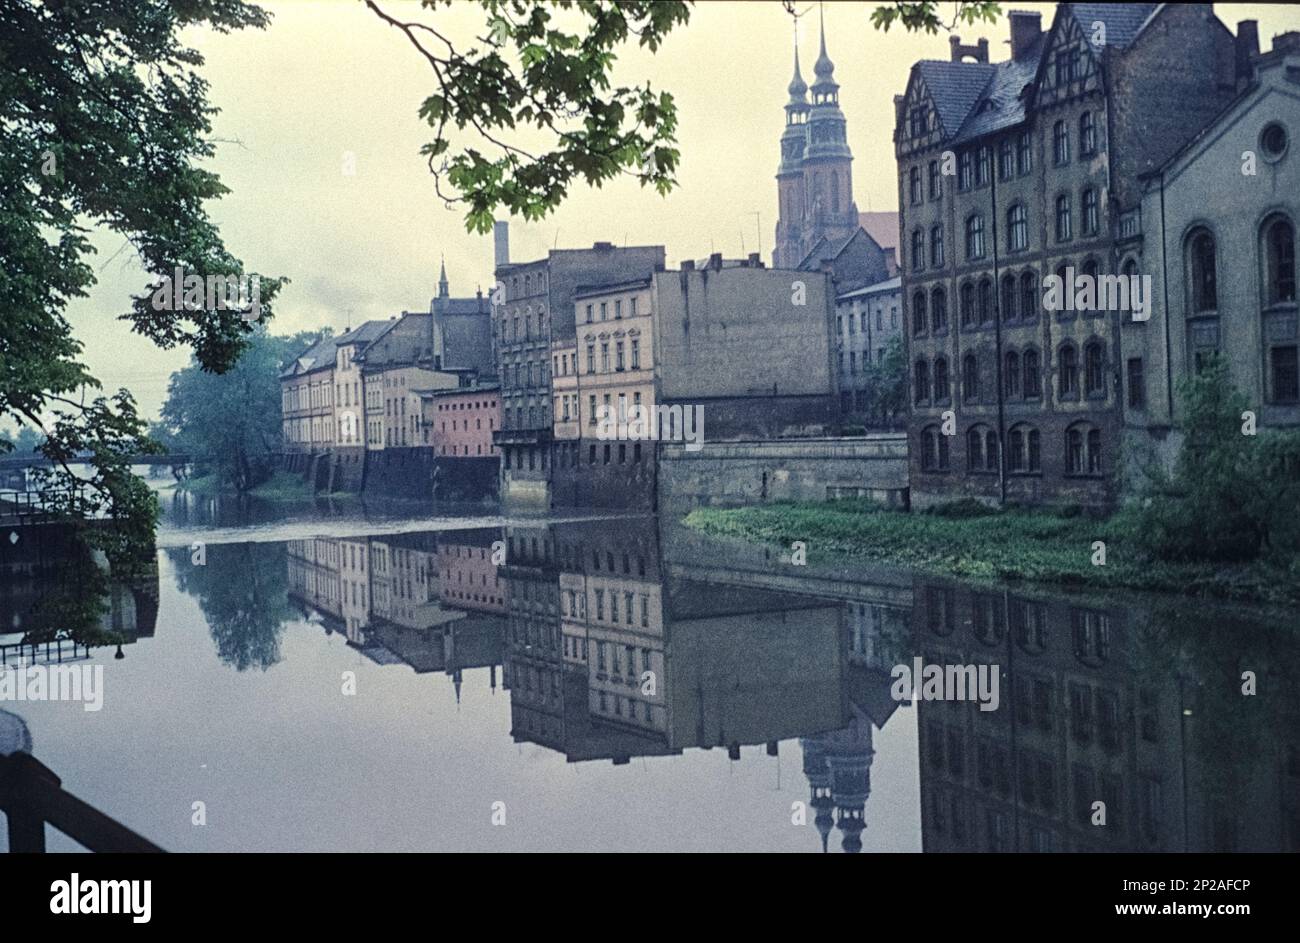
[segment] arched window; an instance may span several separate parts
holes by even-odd
[[[1085,111],[1080,117],[1079,124],[1079,138],[1080,142],[1079,149],[1081,155],[1091,155],[1097,150],[1096,139],[1096,132],[1093,114]]]
[[[1007,247],[1009,251],[1019,251],[1028,248],[1028,231],[1027,212],[1024,204],[1017,204],[1009,209],[1007,215]]]
[[[978,316],[980,325],[990,324],[993,320],[992,281],[986,277],[980,280],[978,287]]]
[[[1097,191],[1090,187],[1084,190],[1082,194],[1082,230],[1085,235],[1097,235],[1099,228],[1099,204]]]
[[[984,427],[978,425],[970,427],[966,436],[966,463],[968,471],[984,471]]]
[[[926,320],[925,297],[923,291],[918,291],[913,295],[912,308],[912,327],[914,336],[920,336],[926,331]]]
[[[979,377],[978,360],[974,354],[968,354],[963,358],[962,367],[962,392],[963,400],[967,402],[977,402],[979,398]]]
[[[917,359],[914,366],[914,402],[920,404],[925,402],[930,392],[929,375],[928,365],[926,361]]]
[[[938,332],[947,329],[946,293],[942,287],[935,287],[931,295],[931,308],[932,330]]]
[[[1042,395],[1039,355],[1037,351],[1032,349],[1024,351],[1022,358],[1023,390],[1026,398],[1036,398]]]
[[[1008,399],[1018,399],[1021,395],[1021,374],[1020,370],[1021,364],[1019,354],[1015,351],[1008,351],[1004,358],[1004,378],[1005,394]]]
[[[1079,391],[1078,382],[1078,372],[1077,351],[1072,344],[1066,343],[1059,349],[1059,393],[1062,398],[1077,397]]]
[[[984,226],[982,216],[975,213],[966,220],[966,256],[968,260],[983,258],[985,253],[984,242]]]
[[[836,173],[831,173],[831,198],[832,212],[838,214],[840,211],[840,186],[839,175]],[[913,171],[919,182],[919,171],[913,167]]]
[[[950,395],[948,369],[946,359],[940,355],[935,361],[934,366],[933,383],[934,399],[937,404],[948,400]]]
[[[962,327],[972,326],[975,322],[974,287],[970,282],[965,282],[960,289],[960,314]]]
[[[1031,270],[1023,273],[1020,278],[1020,298],[1019,315],[1022,320],[1028,321],[1037,318],[1039,289],[1036,273]]]
[[[1266,261],[1266,274],[1267,286],[1265,294],[1268,304],[1295,303],[1296,297],[1295,229],[1287,217],[1277,216],[1266,221],[1264,225],[1264,257]]]
[[[921,466],[923,471],[947,471],[949,466],[949,452],[948,437],[942,434],[937,425],[930,425],[921,430]]]
[[[1035,473],[1041,471],[1041,443],[1039,431],[1029,424],[1020,423],[1012,426],[1008,433],[1008,448],[1007,459],[1008,471],[1015,473]]]
[[[1061,194],[1055,200],[1055,237],[1058,242],[1069,241],[1072,237],[1071,200],[1069,194]]]
[[[1188,241],[1187,250],[1187,259],[1191,297],[1192,313],[1217,312],[1216,247],[1214,237],[1208,230],[1202,228],[1193,232]]]
[[[909,172],[909,190],[910,202],[914,205],[922,203],[922,186],[921,171],[919,166],[913,166]]]
[[[1085,393],[1089,396],[1105,396],[1104,367],[1104,349],[1102,343],[1094,340],[1087,343],[1084,348],[1084,379]]]
[[[912,270],[917,271],[924,269],[924,238],[921,230],[917,228],[912,234],[911,243]]]
[[[1017,317],[1017,286],[1015,276],[1008,274],[1003,277],[1001,285],[1000,314],[1003,322],[1014,322]]]
[[[1069,475],[1102,475],[1101,431],[1089,423],[1081,422],[1066,429],[1066,470]]]
[[[931,228],[930,235],[930,259],[932,267],[942,267],[944,264],[944,248],[943,227],[940,225],[936,225]]]

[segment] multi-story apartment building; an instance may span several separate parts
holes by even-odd
[[[883,364],[891,343],[902,338],[901,321],[901,278],[896,276],[881,282],[838,294],[836,298],[836,337],[838,383],[840,391],[840,415],[847,422],[871,426],[880,423],[880,417],[868,414],[869,407],[871,366]]]
[[[318,342],[282,369],[280,376],[282,400],[282,443],[287,469],[305,474],[314,480],[326,466],[322,460],[335,445],[336,429],[334,401],[335,338],[330,337]]]
[[[1239,51],[1249,70],[1240,77],[1240,94],[1198,136],[1166,162],[1142,176],[1142,201],[1125,216],[1121,271],[1149,274],[1155,303],[1148,320],[1124,319],[1121,330],[1125,422],[1135,466],[1155,455],[1170,463],[1182,436],[1167,434],[1178,425],[1182,408],[1175,391],[1179,379],[1195,372],[1210,353],[1225,358],[1232,383],[1245,393],[1259,426],[1300,426],[1300,368],[1295,257],[1296,229],[1300,216],[1300,158],[1295,141],[1300,133],[1300,32],[1275,36],[1271,52],[1259,55],[1256,23],[1247,20],[1238,26]]]
[[[429,390],[420,394],[423,412],[422,425],[422,445],[431,446],[437,457],[489,458],[496,462],[500,454],[492,435],[499,427],[501,409],[499,387],[495,382],[476,386]]]
[[[392,326],[390,321],[371,320],[345,333],[335,340],[335,367],[333,373],[333,386],[334,420],[336,436],[333,452],[333,479],[326,490],[358,490],[363,483],[366,433],[364,398],[364,385],[358,359],[368,345]]]
[[[553,432],[557,452],[562,452],[567,445],[573,445],[579,439],[581,428],[579,394],[579,369],[576,339],[560,339],[552,342]]]
[[[444,263],[440,270],[437,295],[431,300],[430,305],[434,335],[434,365],[441,369],[468,370],[485,379],[496,375],[496,361],[493,347],[491,303],[479,289],[473,297],[456,298],[451,296]]]
[[[606,242],[596,243],[591,249],[551,251],[546,258],[524,263],[510,263],[504,224],[498,224],[496,286],[494,293],[494,335],[502,393],[502,426],[495,439],[502,448],[502,498],[549,505],[549,457],[552,434],[551,343],[574,337],[573,294],[579,286],[615,283],[645,276],[664,264],[663,246],[616,247]]]
[[[987,39],[969,47],[951,36],[951,62],[924,60],[913,66],[905,95],[895,98],[904,302],[912,386],[909,430],[912,502],[921,505],[958,498],[1109,505],[1116,499],[1123,393],[1119,368],[1122,312],[1114,310],[1046,310],[1045,277],[1098,276],[1120,273],[1119,225],[1142,199],[1138,173],[1160,166],[1197,134],[1235,95],[1237,65],[1234,38],[1208,7],[1167,4],[1061,4],[1045,34],[1038,13],[1010,13],[1010,60],[990,64]]]

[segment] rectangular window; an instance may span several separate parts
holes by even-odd
[[[1270,354],[1273,401],[1277,403],[1294,403],[1300,400],[1300,372],[1297,359],[1297,345],[1271,347]]]
[[[1146,398],[1145,384],[1142,358],[1128,358],[1127,365],[1128,406],[1133,409],[1144,409]]]

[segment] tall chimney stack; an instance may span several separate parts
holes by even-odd
[[[509,263],[509,246],[508,221],[494,221],[493,226],[494,256],[494,264],[497,269]]]
[[[1008,13],[1010,29],[1011,56],[1013,60],[1019,60],[1029,52],[1039,40],[1042,32],[1041,25],[1041,13],[1013,10]]]

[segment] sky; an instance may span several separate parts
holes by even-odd
[[[329,326],[336,330],[410,310],[427,310],[444,257],[453,296],[472,296],[478,286],[491,290],[492,238],[466,233],[461,210],[439,201],[420,148],[433,134],[417,115],[420,103],[435,87],[432,71],[406,39],[357,0],[287,0],[259,4],[274,15],[270,27],[224,35],[191,29],[183,37],[205,55],[210,102],[222,110],[213,121],[218,154],[207,164],[233,192],[209,206],[229,249],[251,270],[292,279],[276,300],[275,334]],[[776,219],[776,172],[794,44],[794,23],[780,2],[700,2],[655,55],[630,46],[620,57],[614,78],[625,85],[648,81],[674,94],[678,108],[679,186],[666,198],[625,178],[598,189],[575,187],[560,210],[539,223],[511,222],[511,260],[538,258],[552,247],[586,247],[597,241],[665,245],[669,264],[719,251],[730,257],[759,250],[769,262]],[[874,3],[826,3],[824,10],[826,38],[854,157],[853,190],[859,211],[897,209],[893,137],[893,95],[903,93],[913,61],[948,58],[948,36],[875,31],[869,19]],[[165,398],[168,375],[189,363],[187,350],[161,351],[116,318],[150,279],[120,235],[95,232],[97,285],[68,309],[74,333],[85,344],[84,359],[108,390],[128,387],[146,416],[155,418]],[[468,1],[431,12],[405,0],[377,0],[386,12],[407,19],[423,18],[462,40],[482,29],[482,10]],[[1220,19],[1235,31],[1238,20],[1256,18],[1264,49],[1275,34],[1300,26],[1296,6],[1215,4]],[[817,4],[800,2],[799,45],[804,80],[810,81],[818,51]],[[994,62],[1009,56],[1005,17],[994,23],[956,29],[965,44],[987,37]],[[1050,26],[1054,4],[1011,3],[1002,8],[1040,10]],[[954,3],[940,3],[942,15],[950,16]]]

